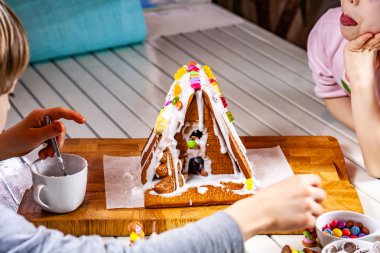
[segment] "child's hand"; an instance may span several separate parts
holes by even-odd
[[[380,49],[380,33],[375,35],[368,33],[361,36],[354,40],[348,42],[345,48],[344,53],[344,57],[346,74],[352,86],[359,85],[363,85],[372,84],[375,77],[375,73],[379,68],[379,60],[378,53]]]
[[[316,217],[320,215],[323,211],[320,202],[326,198],[326,193],[320,187],[320,177],[313,175],[297,175],[276,184],[260,190],[258,194],[249,198],[244,199],[237,202],[225,210],[239,225],[245,240],[259,233],[300,229],[307,227],[313,227],[315,222]]]
[[[62,122],[57,121],[62,118],[74,121],[81,124],[85,122],[85,118],[80,114],[67,108],[57,107],[59,108],[43,109],[33,110],[28,116],[19,123],[1,134],[0,135],[0,160],[2,160],[13,157],[25,155],[49,139],[56,137],[59,146],[62,147],[64,142],[66,130]],[[54,150],[50,141],[46,147],[39,151],[39,156],[43,159],[54,156]],[[47,114],[52,120],[52,124],[45,126],[44,119]]]

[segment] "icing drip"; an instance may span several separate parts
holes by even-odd
[[[198,111],[199,119],[199,130],[202,131],[203,131],[204,125],[204,103],[202,90],[199,90],[195,92],[196,94],[196,99]]]

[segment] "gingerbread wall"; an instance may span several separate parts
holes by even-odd
[[[233,174],[234,171],[230,156],[226,153],[227,154],[222,154],[220,145],[218,137],[215,135],[214,130],[213,122],[209,106],[205,102],[204,107],[204,125],[207,129],[208,135],[208,139],[206,149],[206,154],[212,161],[211,167],[212,169],[212,174]],[[185,123],[188,122],[194,122],[198,121],[198,110],[196,100],[194,96],[188,108],[185,119]],[[178,143],[177,147],[181,152],[181,157],[185,154],[188,148],[186,140],[183,139],[180,133],[177,133],[175,137]]]

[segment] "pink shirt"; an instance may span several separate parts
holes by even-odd
[[[349,83],[345,77],[344,62],[343,53],[344,47],[347,41],[341,34],[340,29],[340,24],[341,8],[340,8],[331,9],[324,14],[315,25],[310,34],[308,40],[307,50],[309,62],[309,66],[311,69],[316,86],[315,87],[315,92],[318,97],[325,98],[348,96],[349,92],[342,86],[344,81],[349,87]]]
[[[344,47],[348,41],[341,35],[340,28],[340,24],[341,8],[331,9],[324,14],[313,28],[309,36],[307,50],[309,63],[315,83],[315,92],[318,97],[325,98],[330,98],[346,96],[350,96],[350,85],[346,78],[344,66],[344,55],[343,57]],[[380,71],[377,71],[377,96],[379,105],[380,107]]]

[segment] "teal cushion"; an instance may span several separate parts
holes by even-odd
[[[30,45],[31,51],[31,62],[41,61],[53,58],[118,46],[141,42],[146,38],[147,33],[145,21],[141,5],[139,0],[7,0],[7,2],[20,18],[26,30]]]

